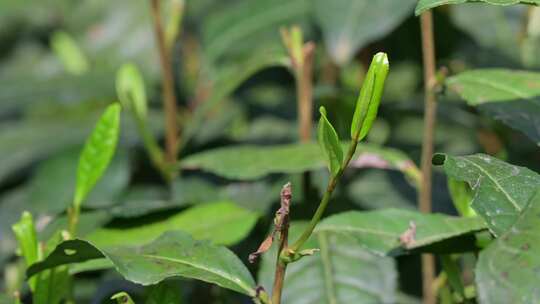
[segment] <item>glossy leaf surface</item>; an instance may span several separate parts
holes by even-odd
[[[337,214],[324,219],[316,228],[316,233],[330,232],[348,235],[358,243],[376,254],[394,256],[406,254],[412,251],[456,252],[464,249],[457,246],[436,246],[445,241],[460,241],[462,246],[467,246],[467,235],[486,229],[486,225],[481,218],[462,218],[437,214],[423,214],[419,212],[402,209],[386,209],[366,212],[352,211]],[[404,244],[400,243],[400,236],[410,230],[411,225],[416,226],[412,241]]]
[[[471,206],[485,221],[495,235],[499,236],[512,227],[540,185],[540,175],[526,168],[512,165],[487,155],[479,154],[467,156],[456,157],[444,154],[435,154],[433,161],[434,165],[442,165],[447,175],[455,180],[467,182],[474,192]]]
[[[527,207],[513,226],[480,254],[475,273],[480,303],[486,304],[513,303],[535,303],[540,301],[540,291],[537,286],[540,279],[540,238],[539,232],[540,228],[540,190],[529,202]]]

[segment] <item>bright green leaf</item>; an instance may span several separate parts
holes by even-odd
[[[540,186],[540,175],[526,168],[512,165],[487,155],[480,154],[456,157],[444,154],[436,154],[433,159],[434,165],[442,165],[447,175],[455,180],[467,182],[473,191],[473,198],[471,206],[486,222],[492,232],[497,236],[501,235],[511,227],[525,208],[528,202]]]
[[[450,177],[447,180],[448,189],[453,202],[454,206],[460,215],[466,217],[476,216],[476,213],[472,207],[470,206],[473,199],[472,192],[470,188],[465,182],[458,181]]]
[[[162,221],[129,228],[102,228],[92,233],[85,238],[90,242],[100,248],[108,248],[121,245],[132,245],[145,244],[155,239],[165,232],[172,230],[181,230],[189,233],[196,239],[207,239],[217,244],[231,245],[243,239],[251,230],[255,224],[258,217],[255,213],[240,207],[233,203],[229,202],[219,202],[196,206],[172,216]]]
[[[389,63],[387,55],[384,53],[377,53],[374,57],[367,73],[357,101],[351,125],[351,138],[354,140],[361,140],[367,135],[373,124],[376,118],[384,87],[389,70]]]
[[[40,257],[39,256],[38,244],[37,235],[32,215],[28,212],[24,211],[20,220],[11,227],[13,231],[17,240],[19,249],[27,267],[38,261]],[[36,280],[32,279],[29,283],[32,290],[34,291],[36,288]]]
[[[481,218],[462,218],[438,214],[424,214],[419,212],[402,209],[385,209],[365,212],[351,211],[331,216],[323,220],[316,228],[316,233],[327,232],[338,233],[349,236],[367,249],[377,254],[395,256],[418,251],[444,253],[459,252],[474,246],[474,238],[467,239],[471,234],[488,228]],[[406,243],[400,243],[400,237],[406,233],[410,234],[413,239]],[[411,230],[411,226],[416,227]],[[448,241],[448,245],[443,243]]]
[[[334,0],[330,1],[326,0],[316,0],[314,3],[315,17],[322,30],[326,47],[333,60],[340,65],[344,65],[349,63],[357,52],[368,44],[382,38],[396,28],[412,11],[416,1],[414,0],[375,0]]]
[[[540,279],[540,238],[540,224],[539,220],[540,210],[540,191],[537,191],[528,204],[527,208],[522,213],[515,224],[486,249],[480,253],[475,273],[478,296],[481,304],[530,303],[537,303],[540,299],[540,291],[537,286]]]
[[[111,297],[111,300],[115,300],[117,304],[136,304],[126,292],[120,292],[115,294]]]
[[[341,168],[343,163],[343,151],[337,134],[334,128],[327,118],[327,114],[325,108],[321,107],[319,110],[321,116],[319,121],[318,128],[318,141],[322,151],[325,156],[327,163],[327,165],[332,175],[336,175]]]
[[[73,38],[67,33],[62,31],[58,31],[53,34],[51,41],[51,46],[53,50],[58,57],[61,61],[67,71],[76,75],[84,74],[89,68],[89,64],[88,60]]]
[[[324,232],[312,235],[303,248],[317,248],[321,250],[312,256],[306,257],[288,266],[286,276],[286,286],[283,291],[283,304],[310,303],[330,304],[337,303],[396,303],[397,273],[395,261],[391,258],[378,256],[369,252],[360,244],[350,237],[339,233]],[[272,279],[274,274],[276,250],[274,248],[263,255],[261,267],[258,274],[259,282],[268,292],[272,292]],[[297,239],[306,226],[307,222],[293,222],[290,231],[290,239]]]
[[[434,8],[438,6],[452,4],[459,4],[477,2],[483,2],[488,4],[505,6],[519,4],[531,4],[540,5],[540,0],[419,0],[415,12],[416,15],[419,15],[426,10]]]
[[[116,103],[111,105],[106,109],[86,143],[81,153],[77,170],[76,188],[74,198],[74,204],[79,207],[88,194],[95,185],[97,181],[101,178],[114,154],[119,137],[120,121],[120,113],[121,109],[119,104]]]
[[[118,97],[124,107],[133,111],[138,118],[145,121],[147,114],[147,100],[143,77],[135,64],[129,63],[124,65],[117,71],[116,82],[116,89]]]
[[[112,262],[117,270],[128,280],[143,285],[150,285],[158,283],[167,278],[179,276],[204,281],[251,296],[255,296],[255,283],[248,270],[240,260],[231,251],[224,247],[212,244],[207,241],[197,241],[183,231],[171,231],[165,233],[153,242],[142,246],[125,247],[125,246],[106,249],[97,248],[88,242],[81,240],[70,240],[62,243],[42,262],[34,265],[28,269],[27,275],[31,276],[46,269],[60,265],[80,262],[100,258],[104,256]]]

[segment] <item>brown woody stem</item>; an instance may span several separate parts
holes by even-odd
[[[165,141],[166,147],[166,161],[172,164],[176,161],[178,144],[180,141],[177,123],[177,109],[176,98],[174,88],[174,79],[171,64],[171,51],[167,46],[161,18],[160,0],[151,0],[152,13],[154,29],[156,39],[158,48],[162,75],[163,89],[162,97],[163,99],[165,111],[165,119],[166,137]]]
[[[434,132],[436,121],[436,93],[434,89],[437,83],[436,76],[435,50],[434,41],[432,12],[429,10],[421,14],[420,20],[421,24],[422,44],[424,71],[425,96],[424,111],[424,129],[423,134],[421,163],[422,181],[418,197],[418,204],[421,212],[430,213],[432,206],[432,166],[431,161],[433,153]],[[432,287],[435,277],[435,267],[433,255],[423,254],[422,259],[423,293],[423,304],[436,304],[436,297],[432,289]]]

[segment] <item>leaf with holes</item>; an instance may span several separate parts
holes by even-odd
[[[105,171],[114,154],[118,140],[120,124],[120,113],[121,109],[119,104],[116,103],[109,106],[101,117],[92,133],[88,139],[81,153],[77,170],[77,175],[76,188],[74,198],[74,204],[79,207],[88,194]]]
[[[540,191],[537,191],[536,195],[532,197],[527,207],[512,227],[480,254],[475,273],[480,303],[484,304],[511,303],[540,303],[540,290],[537,285],[540,280],[540,234],[537,233],[540,229]]]
[[[321,232],[313,235],[303,247],[308,248],[317,248],[321,250],[312,256],[305,257],[288,266],[285,280],[286,285],[283,291],[283,304],[311,303],[396,303],[397,279],[397,272],[395,262],[392,258],[378,256],[369,252],[348,236],[337,233],[327,232]],[[274,273],[276,249],[272,248],[269,252],[263,255],[262,264],[258,274],[259,281],[266,290],[271,292],[272,280]],[[307,225],[307,222],[296,222],[291,224],[290,237],[295,240]]]
[[[323,232],[336,233],[350,236],[357,243],[376,254],[394,256],[417,252],[449,253],[466,251],[475,248],[473,234],[487,228],[482,219],[477,217],[469,218],[454,217],[441,214],[424,214],[419,212],[402,209],[385,209],[365,212],[353,211],[337,214],[324,219],[317,227],[315,231],[319,233]],[[406,233],[410,233],[412,237],[407,243],[399,239]]]
[[[456,180],[467,182],[474,192],[474,197],[471,206],[486,222],[491,231],[498,236],[507,231],[516,221],[535,192],[540,186],[540,175],[526,168],[512,165],[487,155],[479,154],[467,156],[456,157],[444,154],[436,154],[433,159],[433,164],[442,166],[448,176]]]
[[[540,5],[540,0],[419,0],[414,14],[418,15],[427,10],[443,5],[454,4],[458,4],[478,2],[482,2],[488,4],[505,6],[519,4],[527,4]]]
[[[233,252],[222,246],[214,245],[206,241],[195,240],[185,232],[179,231],[171,231],[165,233],[151,243],[140,246],[123,246],[104,249],[98,248],[85,240],[70,240],[62,243],[42,262],[32,265],[27,271],[28,277],[47,269],[60,265],[83,262],[89,260],[105,257],[113,263],[118,272],[128,280],[143,285],[151,285],[161,282],[167,278],[179,276],[204,281],[251,296],[255,296],[255,283],[248,270]]]

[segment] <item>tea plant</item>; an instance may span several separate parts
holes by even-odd
[[[8,103],[3,108],[24,113],[19,119],[15,135],[0,138],[14,146],[0,164],[0,181],[43,157],[27,179],[6,195],[0,206],[2,221],[11,228],[16,246],[0,235],[5,291],[0,303],[77,303],[87,301],[127,303],[182,303],[186,301],[207,303],[536,303],[540,301],[540,256],[539,251],[540,175],[533,170],[538,168],[540,74],[533,71],[492,68],[470,69],[455,59],[437,54],[435,46],[445,38],[439,24],[454,24],[445,34],[465,33],[488,51],[467,60],[487,60],[479,57],[511,58],[504,65],[537,67],[539,0],[431,0],[241,1],[223,5],[225,13],[206,16],[209,2],[151,0],[140,8],[126,2],[112,20],[137,21],[130,25],[152,31],[155,51],[126,60],[126,42],[97,51],[67,31],[53,31],[50,43],[62,84],[77,93],[51,95],[54,100],[76,95],[84,104],[50,103],[29,107]],[[411,50],[422,55],[424,72],[424,110],[419,112],[418,103],[400,104],[391,99],[415,99],[416,81],[407,89],[409,70],[397,63],[410,53],[411,41],[401,42],[399,52],[372,52],[392,44],[381,37],[407,35],[403,21],[414,7],[420,23],[419,46]],[[474,11],[477,18],[493,18],[502,6],[524,10],[526,27],[520,55],[491,39],[488,34],[464,16]],[[89,1],[80,8],[105,12],[122,2],[99,4]],[[94,287],[107,277],[122,278],[122,284]],[[440,213],[448,195],[455,215]],[[90,286],[104,294],[85,295],[80,286]],[[407,203],[404,193],[417,195],[417,207]],[[160,77],[161,97],[151,84]],[[294,98],[293,105],[268,100]],[[315,103],[319,107],[317,127],[313,125]],[[463,98],[468,107],[445,101]],[[399,172],[389,179],[381,169]],[[448,67],[436,68],[439,55]],[[442,191],[440,185],[442,172],[447,176]],[[12,139],[29,137],[27,145]],[[258,112],[269,112],[273,117],[260,117]],[[110,49],[123,49],[118,58]],[[43,155],[33,151],[34,146],[44,149]],[[14,10],[19,4],[0,4]],[[152,101],[162,100],[163,111]],[[497,39],[515,29],[510,26]],[[285,94],[277,93],[285,81]],[[85,22],[91,17],[67,22]],[[486,152],[467,154],[461,150]],[[316,43],[321,33],[323,46]],[[456,133],[453,124],[462,125]],[[270,83],[270,93],[263,88]]]

